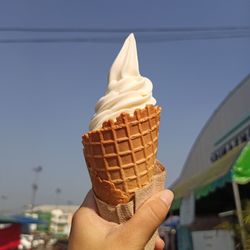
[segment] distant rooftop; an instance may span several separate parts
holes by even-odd
[[[61,205],[49,204],[45,204],[43,205],[39,205],[34,207],[33,210],[33,211],[38,212],[38,211],[45,212],[50,212],[55,209],[59,209],[67,213],[74,213],[79,207],[79,205]]]

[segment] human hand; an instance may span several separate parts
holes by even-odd
[[[80,208],[76,212],[73,217],[71,231],[69,239],[69,250],[95,250],[99,249],[106,250],[142,250],[145,246],[156,230],[165,218],[173,199],[173,193],[167,189],[154,195],[150,198],[138,209],[133,217],[127,222],[122,224],[118,224],[106,221],[97,214],[97,208],[92,191],[89,192]],[[155,250],[162,250],[164,247],[164,242],[158,237],[156,241]]]

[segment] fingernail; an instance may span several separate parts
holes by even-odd
[[[170,207],[174,197],[173,193],[169,190],[164,190],[161,195],[160,197],[163,202],[168,206]]]

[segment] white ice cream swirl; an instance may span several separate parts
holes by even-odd
[[[147,78],[140,75],[137,54],[136,42],[133,34],[130,34],[126,40],[122,48],[114,62],[110,70],[109,76],[108,80],[109,80],[108,86],[105,95],[101,98],[100,98],[96,105],[95,112],[96,112],[92,118],[89,127],[90,130],[96,130],[102,127],[103,122],[110,119],[115,120],[123,111],[132,115],[136,109],[143,109],[147,104],[151,104],[155,105],[156,101],[152,95],[152,91],[153,87],[152,82]]]

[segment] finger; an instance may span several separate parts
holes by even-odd
[[[93,195],[93,191],[91,189],[87,194],[82,204],[81,205],[75,212],[72,219],[72,225],[73,225],[83,220],[81,219],[87,216],[85,215],[93,214],[97,214],[97,209]]]
[[[74,215],[73,220],[74,221],[79,220],[77,221],[81,221],[83,217],[86,223],[87,220],[94,221],[102,226],[110,227],[118,224],[116,223],[115,223],[107,221],[100,216],[98,210],[96,202],[94,197],[94,193],[93,190],[90,190],[87,194],[82,204],[78,209]]]
[[[97,212],[97,206],[94,198],[94,194],[91,188],[87,194],[81,206],[79,207],[86,207],[91,209]]]
[[[131,237],[134,237],[134,239],[140,246],[145,246],[156,230],[165,218],[168,211],[171,205],[173,198],[173,193],[169,190],[164,190],[154,195],[139,208],[131,219],[123,225],[122,230],[124,231],[124,235],[128,235]],[[131,232],[134,232],[132,236],[131,236]],[[137,230],[135,231],[135,227]]]
[[[163,250],[165,245],[165,242],[158,236],[157,236],[155,244],[155,250]]]
[[[83,202],[80,207],[76,210],[72,219],[72,222],[78,221],[80,219],[78,218],[85,217],[87,215],[96,216],[98,213],[97,206],[94,197],[93,191],[91,190],[90,189],[86,196]],[[83,217],[82,213],[86,214]]]

